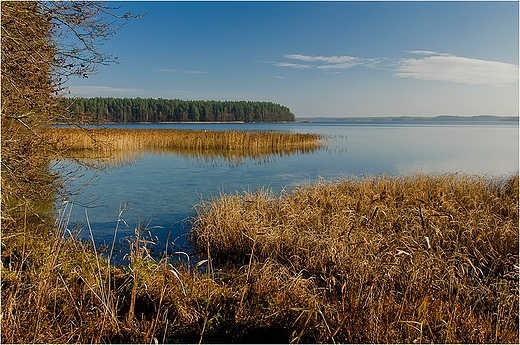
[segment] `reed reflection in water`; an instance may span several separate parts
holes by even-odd
[[[275,132],[209,131],[145,129],[91,128],[52,128],[51,133],[53,142],[59,154],[55,163],[56,170],[65,172],[64,183],[68,185],[72,200],[76,199],[75,205],[89,210],[95,223],[89,224],[88,228],[92,226],[96,239],[107,240],[106,236],[101,236],[96,229],[103,223],[102,227],[114,228],[111,220],[103,220],[96,210],[114,207],[115,203],[111,201],[105,190],[83,195],[85,190],[92,190],[100,176],[96,171],[119,169],[129,165],[141,165],[147,158],[165,155],[164,160],[168,161],[172,155],[195,161],[205,166],[227,164],[235,167],[247,162],[260,163],[269,162],[277,157],[311,153],[325,148],[327,140],[324,135]],[[182,220],[189,212],[191,203],[179,204],[178,199],[183,200],[183,193],[174,186],[182,187],[185,183],[172,183],[168,176],[166,180],[156,179],[157,186],[142,187],[132,184],[131,188],[133,196],[139,198],[139,203],[131,198],[127,201],[135,214],[147,216],[151,216],[149,209],[156,211],[161,207],[161,219],[167,219],[166,223],[158,226],[159,242],[165,243],[169,231],[173,231],[174,236],[179,236],[187,230],[183,228]],[[124,238],[131,236],[131,228],[118,230],[118,243],[124,255]],[[145,169],[147,175],[155,175],[154,168],[146,165],[137,169]],[[164,205],[160,207],[149,205],[159,196]],[[86,219],[82,220],[76,211],[72,211],[72,218],[81,222],[90,222]],[[143,199],[151,190],[155,190],[155,197]],[[196,174],[192,171],[185,177],[193,179]],[[118,182],[128,188],[129,184],[124,184],[124,175]],[[175,245],[186,246],[179,243]]]
[[[98,164],[111,168],[130,163],[141,157],[144,152],[165,153],[176,153],[181,155],[203,160],[207,163],[224,160],[234,167],[246,159],[260,162],[269,160],[270,156],[280,156],[304,153],[311,153],[324,147],[324,137],[319,134],[311,134],[267,132],[220,131],[161,129],[130,129],[108,128],[62,128],[52,128],[51,135],[56,148],[67,158],[73,158],[88,164]]]

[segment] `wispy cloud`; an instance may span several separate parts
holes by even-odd
[[[324,70],[333,69],[347,69],[359,65],[363,64],[364,60],[361,58],[349,56],[316,56],[300,54],[288,54],[283,57],[291,60],[295,60],[312,63],[314,64],[300,64],[284,62],[274,64],[278,67],[305,68],[316,68]]]
[[[289,54],[284,56],[284,58],[304,61],[311,62],[324,62],[332,64],[343,64],[348,63],[361,62],[362,59],[357,57],[347,56],[314,56],[299,54]]]
[[[298,69],[306,69],[313,68],[313,66],[308,64],[300,64],[284,62],[279,62],[281,63],[275,63],[275,66],[280,67],[288,67]]]
[[[518,84],[519,67],[517,65],[496,61],[491,61],[459,56],[427,50],[412,50],[405,53],[416,55],[418,56],[413,58],[388,58],[384,57],[372,58],[364,58],[345,55],[341,56],[329,56],[298,54],[289,54],[282,56],[286,59],[300,61],[305,63],[284,62],[272,63],[277,67],[284,67],[302,69],[317,69],[325,71],[334,70],[345,70],[357,66],[361,66],[369,68],[380,68],[394,72],[394,76],[400,78],[411,78],[428,81],[443,81],[476,85],[483,85],[504,86]]]
[[[341,69],[348,69],[358,65],[360,65],[363,63],[351,61],[353,62],[336,63],[328,65],[325,65],[317,66],[317,68],[322,70]]]
[[[163,72],[174,73],[178,73],[195,74],[204,74],[208,73],[206,71],[192,70],[173,69],[157,69],[157,71]]]
[[[434,51],[424,50],[413,50],[411,51],[407,51],[407,53],[409,53],[417,55],[441,55],[446,56],[444,55],[449,55],[451,54],[439,53]]]
[[[419,58],[402,59],[398,64],[394,76],[401,78],[405,78],[409,77],[422,80],[433,81],[444,81],[477,85],[488,85],[501,86],[517,84],[519,69],[517,65],[495,61],[484,60],[443,54],[436,55],[430,54],[430,56]]]

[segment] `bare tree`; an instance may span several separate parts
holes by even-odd
[[[111,7],[100,2],[88,1],[72,1],[66,2],[60,1],[40,2],[41,13],[51,23],[51,34],[56,50],[55,59],[53,65],[53,72],[61,86],[71,76],[87,77],[91,74],[95,73],[99,65],[107,65],[118,62],[118,57],[102,50],[103,44],[131,19],[140,17],[129,12],[122,14],[118,14],[120,7]]]
[[[51,158],[53,144],[46,135],[46,129],[61,115],[67,114],[59,101],[65,90],[63,85],[72,76],[88,77],[89,74],[95,73],[98,66],[117,62],[117,58],[110,54],[101,50],[103,43],[131,18],[136,18],[130,13],[118,15],[119,8],[112,8],[102,3],[89,1],[75,2],[52,1],[44,2],[20,1],[1,1],[1,143],[2,225],[17,224],[16,218],[22,215],[41,213],[42,200],[51,200],[54,191],[53,182],[56,178],[49,173],[48,163]]]

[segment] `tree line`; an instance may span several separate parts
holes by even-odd
[[[231,101],[197,100],[192,101],[175,99],[131,98],[115,98],[95,97],[93,98],[68,98],[63,100],[65,107],[74,119],[86,123],[128,123],[149,122],[153,123],[162,122],[230,122],[234,121],[249,122],[293,122],[295,117],[288,107],[271,102],[249,101]]]

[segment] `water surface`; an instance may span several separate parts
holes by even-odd
[[[494,122],[490,123],[368,123],[362,124],[328,123],[244,124],[196,124],[120,125],[120,127],[141,128],[175,128],[184,129],[277,131],[322,134],[326,137],[325,148],[311,153],[270,157],[267,161],[245,160],[239,164],[232,164],[224,159],[207,159],[171,153],[146,152],[134,157],[133,163],[102,171],[80,169],[81,175],[70,186],[78,192],[68,199],[74,203],[70,223],[86,223],[85,208],[88,214],[90,227],[97,243],[111,243],[122,205],[124,209],[120,218],[117,236],[118,247],[125,248],[125,236],[133,236],[135,227],[139,224],[144,224],[153,229],[158,251],[163,251],[168,243],[170,253],[174,250],[192,250],[184,248],[188,226],[186,219],[195,215],[193,206],[199,203],[201,197],[208,198],[224,193],[268,187],[276,192],[316,181],[317,179],[334,180],[349,176],[386,175],[392,176],[417,173],[462,173],[486,175],[492,177],[503,178],[517,173],[519,164],[518,138],[518,124]],[[79,168],[73,163],[66,165],[69,172]],[[84,231],[82,236],[88,239],[89,231]]]

